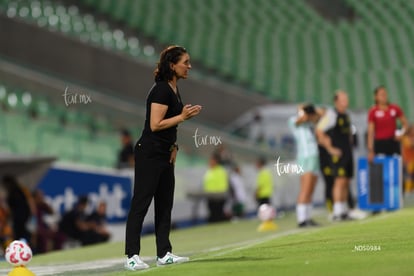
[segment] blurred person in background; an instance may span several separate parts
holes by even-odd
[[[331,159],[330,155],[324,147],[318,144],[319,157],[320,165],[320,171],[323,177],[325,185],[325,199],[326,207],[331,216],[333,209],[333,197],[332,192],[334,184],[335,177],[333,175],[333,171]],[[348,192],[348,199],[347,201],[350,211],[349,215],[353,218],[358,219],[362,219],[366,217],[361,210],[358,210],[355,203],[355,199],[352,192],[351,186],[350,184]],[[355,132],[353,136],[354,147],[356,147],[357,135]]]
[[[239,165],[233,163],[230,173],[229,179],[230,187],[230,191],[232,198],[232,215],[237,218],[242,218],[245,214],[245,205],[247,198],[246,192],[245,183],[243,179]]]
[[[227,198],[228,200],[229,183],[229,179],[228,174],[226,170],[220,163],[220,158],[217,154],[213,154],[209,160],[209,168],[206,172],[203,179],[203,190],[206,195],[207,199],[207,203],[209,212],[208,222],[211,223],[223,221],[228,220],[224,213],[224,208]]]
[[[93,212],[87,217],[87,221],[95,224],[95,231],[100,235],[102,242],[108,241],[110,239],[111,235],[107,228],[106,229],[107,221],[106,214],[107,206],[106,202],[102,201],[100,201],[97,206],[94,212]]]
[[[2,187],[0,187],[0,257],[4,252],[4,251],[9,244],[13,241],[13,233],[12,228],[10,224],[10,220],[11,220],[9,208],[7,205],[6,200],[6,193]]]
[[[47,252],[51,250],[59,250],[63,248],[63,244],[65,240],[65,235],[46,222],[45,217],[49,215],[53,215],[55,213],[51,206],[45,201],[43,191],[38,189],[33,192],[33,197],[36,207],[36,220],[37,224],[36,231],[36,246],[33,250],[37,253],[43,253]]]
[[[127,220],[125,244],[125,253],[127,257],[125,264],[126,269],[134,271],[150,267],[139,256],[141,248],[141,233],[145,216],[153,198],[154,200],[156,245],[157,249],[157,265],[161,266],[189,261],[188,257],[182,257],[172,254],[172,247],[169,237],[171,229],[171,214],[173,205],[175,184],[174,166],[178,150],[177,139],[177,129],[178,125],[200,113],[201,109],[200,105],[183,104],[177,84],[178,80],[187,78],[191,68],[190,57],[186,49],[179,46],[169,46],[161,52],[160,57],[155,73],[155,83],[148,93],[146,103],[146,116],[144,128],[141,137],[135,146],[134,152],[135,156],[135,178],[133,196]]]
[[[319,225],[312,219],[311,213],[312,207],[312,198],[317,179],[319,168],[319,163],[318,144],[313,130],[314,124],[316,124],[320,117],[320,115],[312,104],[309,104],[299,107],[298,115],[288,118],[288,125],[296,141],[297,149],[296,159],[297,165],[301,167],[301,171],[300,182],[301,184],[296,207],[297,222],[299,227],[315,226]]]
[[[270,169],[266,167],[267,161],[265,157],[259,157],[256,161],[256,168],[258,172],[256,179],[256,187],[255,196],[258,206],[258,207],[263,204],[270,204],[271,206],[271,200],[273,193],[273,178],[272,173]]]
[[[403,136],[401,140],[402,148],[403,169],[404,173],[404,192],[407,193],[414,191],[414,125],[410,125],[407,129],[406,133]]]
[[[10,209],[11,214],[14,239],[23,239],[27,241],[29,245],[33,246],[35,242],[32,238],[33,234],[28,227],[30,222],[34,220],[36,212],[36,209],[34,201],[29,190],[21,185],[14,176],[10,175],[3,176],[3,184],[5,188],[7,195],[6,202]]]
[[[64,214],[59,224],[59,230],[64,233],[68,237],[80,241],[82,245],[89,245],[98,243],[106,241],[105,236],[102,235],[97,228],[96,224],[87,220],[86,210],[88,203],[88,196],[81,196],[78,201],[75,205],[73,209],[68,212]]]
[[[120,169],[129,168],[133,168],[134,166],[134,148],[132,138],[130,132],[126,129],[122,129],[120,133],[120,139],[122,147],[119,153],[118,157],[117,168]]]
[[[232,151],[231,153],[230,149],[223,144],[219,144],[215,149],[213,153],[214,154],[218,156],[220,160],[219,161],[220,164],[227,168],[231,166],[233,162]]]
[[[333,212],[333,200],[332,191],[334,183],[334,177],[332,172],[331,163],[331,157],[330,155],[325,148],[319,144],[318,143],[318,148],[320,165],[320,169],[325,185],[325,199],[326,207],[329,212]]]
[[[400,155],[400,143],[399,141],[401,137],[397,132],[397,119],[402,124],[403,132],[408,128],[408,122],[401,108],[397,104],[389,103],[387,91],[384,86],[379,86],[374,91],[375,105],[370,108],[368,112],[368,131],[367,135],[368,157],[369,162],[373,161],[375,155],[382,154],[387,156]],[[382,183],[378,183],[378,185],[382,185]]]
[[[254,115],[251,122],[250,123],[250,131],[248,137],[249,140],[256,144],[262,144],[265,140],[264,129],[264,125],[262,117],[262,115],[257,111]]]
[[[402,134],[408,127],[408,122],[401,108],[397,105],[389,102],[387,92],[384,86],[379,86],[374,91],[374,95],[375,105],[370,108],[368,112],[368,129],[367,136],[368,158],[368,162],[373,162],[375,155],[383,155],[387,156],[400,155],[401,149],[400,141],[401,137],[397,130],[397,120],[399,120],[402,125]],[[379,213],[381,211],[374,211],[373,214]],[[375,183],[375,185],[381,185],[384,183]]]
[[[334,183],[332,191],[333,203],[333,220],[346,220],[350,219],[349,214],[349,210],[347,201],[350,181],[353,176],[354,163],[353,160],[353,145],[351,125],[351,121],[347,111],[349,102],[347,93],[343,91],[336,91],[334,98],[334,109],[327,109],[325,113],[319,121],[316,127],[316,133],[319,144],[325,148],[329,154],[331,159],[331,164],[332,174],[334,178]]]

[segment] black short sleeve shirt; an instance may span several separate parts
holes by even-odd
[[[177,133],[177,125],[160,131],[153,132],[150,127],[151,104],[156,103],[168,106],[168,108],[164,120],[181,114],[183,106],[179,93],[177,88],[177,95],[165,80],[154,84],[150,90],[147,97],[146,108],[146,117],[145,124],[143,132],[143,138],[150,138],[158,142],[164,143],[170,145],[176,143]]]

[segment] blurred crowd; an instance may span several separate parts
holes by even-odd
[[[0,185],[0,253],[14,240],[24,240],[29,244],[35,254],[61,249],[73,242],[82,245],[88,245],[108,241],[111,236],[106,226],[106,202],[100,202],[92,213],[87,213],[88,199],[86,196],[81,196],[73,208],[61,216],[57,214],[50,204],[46,201],[43,192],[38,189],[31,191],[24,185],[18,182],[17,178],[11,175],[7,175],[2,178]]]
[[[233,219],[243,218],[247,215],[246,204],[249,199],[249,196],[253,196],[259,207],[262,204],[272,204],[271,200],[273,193],[273,172],[266,166],[267,161],[265,157],[261,156],[256,160],[255,166],[257,170],[257,174],[254,195],[249,195],[243,174],[240,166],[234,160],[231,152],[223,143],[214,150],[209,159],[208,168],[205,173],[202,182],[202,197],[206,199],[207,207],[209,212],[207,220],[211,223],[225,221]]]
[[[297,115],[293,114],[288,123],[296,143],[297,155],[297,163],[303,171],[300,175],[298,201],[296,210],[298,219],[298,226],[314,226],[318,224],[311,219],[312,198],[317,179],[320,174],[325,185],[325,194],[326,206],[332,219],[337,220],[360,219],[366,217],[368,213],[358,210],[355,197],[352,192],[350,184],[354,174],[355,166],[353,152],[358,145],[358,136],[348,113],[348,94],[344,91],[336,91],[332,107],[317,107],[310,103],[298,107]],[[203,196],[206,200],[209,214],[207,222],[218,222],[246,216],[245,204],[249,197],[254,197],[258,207],[262,204],[272,204],[271,200],[273,193],[273,177],[276,173],[267,167],[265,158],[259,157],[256,162],[257,175],[254,185],[255,189],[253,195],[247,192],[240,166],[233,159],[229,149],[222,144],[215,149],[208,162],[208,167],[203,179]],[[369,110],[367,116],[367,126],[364,144],[370,165],[377,156],[394,157],[401,157],[403,177],[401,185],[403,194],[414,192],[414,125],[410,125],[401,108],[396,104],[389,102],[388,93],[384,86],[377,86],[374,91],[374,104]],[[260,118],[260,114],[255,114],[253,121],[257,122]],[[382,183],[374,183],[374,189],[381,188]],[[381,210],[371,212],[376,214]]]

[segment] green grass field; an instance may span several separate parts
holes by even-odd
[[[341,223],[328,223],[324,214],[318,218],[325,226],[311,229],[297,229],[293,213],[276,221],[279,227],[277,231],[261,233],[256,231],[259,221],[250,220],[191,228],[172,232],[171,237],[175,253],[190,256],[192,260],[188,263],[160,268],[155,266],[155,244],[153,236],[143,237],[141,254],[152,267],[146,271],[132,272],[123,270],[123,243],[111,243],[35,256],[28,267],[39,275],[44,275],[48,267],[56,270],[52,275],[109,275],[113,276],[128,275],[253,275],[414,275],[414,208],[410,207],[397,212],[383,214],[360,221]],[[0,274],[12,269],[4,262],[0,264]],[[98,267],[88,270],[81,270],[84,263]]]

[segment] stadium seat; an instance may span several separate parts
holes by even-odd
[[[401,103],[411,119],[414,115],[407,103],[414,97],[410,93],[413,83],[412,79],[402,79],[396,76],[407,77],[414,66],[414,55],[411,48],[414,43],[414,3],[404,0],[387,1],[379,0],[346,0],[347,4],[353,8],[356,16],[352,21],[342,19],[335,23],[328,22],[304,0],[287,1],[279,0],[238,1],[236,6],[232,0],[213,0],[184,2],[177,0],[121,0],[82,0],[81,2],[97,13],[106,15],[109,20],[123,23],[163,45],[180,44],[188,48],[194,60],[223,77],[271,99],[298,102],[308,100],[320,101],[324,104],[332,103],[330,95],[339,87],[350,93],[352,108],[361,109],[369,107],[372,88],[382,83],[393,90],[400,86],[394,100],[409,99]],[[136,58],[155,60],[154,47],[141,45],[139,37],[126,37],[122,30],[111,29],[105,22],[97,22],[92,14],[82,14],[76,6],[65,7],[64,3],[57,1],[2,1],[0,7],[8,14],[28,19],[32,17],[39,26],[55,28],[88,42],[116,51],[122,51]],[[38,10],[39,5],[41,9],[40,16]],[[162,17],[157,13],[162,11]]]
[[[67,107],[60,103],[53,102],[37,93],[0,83],[0,152],[8,152],[20,154],[36,154],[56,156],[60,161],[108,167],[112,167],[116,164],[117,152],[120,147],[119,132],[110,120],[104,115],[77,109],[73,107]],[[181,151],[178,166],[191,166],[199,164],[197,157],[187,155]],[[135,140],[141,135],[142,130],[134,125],[131,132]]]

